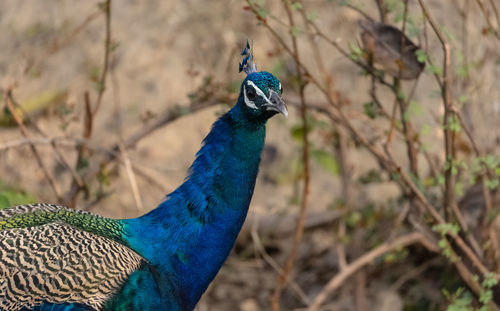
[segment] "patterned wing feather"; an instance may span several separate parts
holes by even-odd
[[[0,231],[8,229],[28,227],[38,226],[56,222],[63,222],[76,228],[118,241],[123,244],[127,243],[122,239],[123,233],[122,225],[116,220],[107,218],[87,212],[70,209],[66,207],[51,204],[37,203],[36,204],[22,205],[2,210],[0,210]]]
[[[0,310],[17,310],[25,308],[30,309],[43,303],[79,303],[98,309],[118,291],[129,275],[143,264],[143,258],[128,247],[109,238],[81,230],[58,219],[53,222],[32,226],[27,225],[10,228],[4,226],[14,219],[18,222],[21,216],[26,222],[40,212],[57,213],[62,210],[58,207],[52,207],[56,210],[47,211],[51,206],[19,207],[3,211],[0,216],[0,238]]]

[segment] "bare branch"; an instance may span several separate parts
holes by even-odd
[[[432,241],[431,241],[420,232],[413,232],[397,238],[390,242],[386,242],[366,253],[351,263],[344,269],[339,272],[336,276],[332,278],[322,290],[315,298],[307,310],[308,311],[318,311],[323,302],[349,278],[358,271],[372,262],[378,257],[392,251],[410,246],[418,243],[430,250],[437,253],[440,251],[438,246]]]

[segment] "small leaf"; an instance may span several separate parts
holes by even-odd
[[[492,190],[496,189],[499,185],[499,180],[497,179],[486,179],[484,182],[485,186],[491,190]]]
[[[431,128],[428,124],[424,124],[421,129],[420,132],[420,136],[424,136],[429,134],[431,129]]]
[[[113,52],[114,51],[119,47],[120,43],[119,41],[111,41],[109,47],[110,52]]]
[[[104,2],[100,2],[97,4],[98,8],[104,12],[106,12],[108,9],[108,2],[106,1],[102,1]]]
[[[339,171],[338,163],[333,155],[327,152],[322,150],[316,149],[311,152],[312,157],[326,170],[330,173],[334,175],[338,175]]]
[[[360,59],[363,54],[363,50],[357,45],[355,44],[351,44],[350,47],[350,52],[349,56],[353,59],[356,60]]]
[[[298,143],[302,143],[303,142],[304,130],[302,126],[301,125],[297,125],[297,126],[292,127],[290,131],[291,131],[291,135],[293,139],[294,140]]]
[[[350,227],[354,227],[362,220],[362,216],[360,212],[354,211],[346,216],[345,221],[346,219],[346,224]]]
[[[0,192],[0,209],[3,208],[12,206],[19,205],[34,203],[37,199],[32,196],[27,194],[21,190],[12,188],[7,188],[3,187],[0,182],[0,189],[2,189]]]
[[[76,169],[79,173],[80,172],[85,169],[89,166],[89,162],[87,157],[82,156],[82,157],[78,159],[76,167]]]
[[[466,102],[467,100],[468,102],[468,96],[466,95],[461,95],[458,99],[459,103],[462,104]]]
[[[460,230],[460,228],[457,224],[447,223],[443,223],[441,224],[433,225],[432,230],[441,234],[441,235],[445,235],[449,234],[453,235],[457,235]]]
[[[480,293],[479,301],[484,304],[486,304],[490,302],[493,296],[492,290],[491,289],[489,290],[481,290]]]
[[[296,3],[292,3],[290,7],[292,10],[296,10],[301,9],[303,8],[302,4],[299,2],[294,2]]]
[[[315,11],[311,11],[306,14],[306,20],[310,22],[314,21],[315,20],[319,17],[318,13]]]
[[[420,49],[414,52],[417,57],[418,62],[423,63],[427,62],[428,58],[426,52]]]
[[[299,35],[302,31],[300,27],[296,26],[293,26],[291,30],[291,35],[295,37]]]
[[[463,189],[463,184],[464,183],[457,181],[455,185],[455,191],[458,196],[462,196],[464,194]]]
[[[442,76],[443,74],[443,70],[442,68],[435,65],[432,65],[427,67],[430,73],[431,72],[433,74],[437,74],[438,76]]]
[[[269,12],[264,8],[260,7],[259,6],[256,10],[258,17],[260,17],[262,19],[266,19],[266,18],[269,14]]]
[[[379,171],[374,169],[372,169],[367,172],[368,173],[363,174],[358,178],[358,182],[362,183],[360,184],[364,184],[377,183],[382,182],[382,178]]]
[[[0,194],[0,209],[2,209],[7,208],[11,206],[9,199],[6,197],[8,196],[6,196],[1,193]]]
[[[363,104],[363,108],[365,115],[367,115],[369,118],[374,119],[376,118],[376,107],[374,102],[372,101],[370,101],[370,102]]]
[[[490,273],[485,274],[484,278],[485,278],[482,283],[482,286],[486,288],[491,288],[498,284],[498,281],[494,273],[488,272]]]
[[[341,0],[338,5],[341,6],[346,6],[351,5],[352,0]]]

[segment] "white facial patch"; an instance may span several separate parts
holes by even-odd
[[[253,109],[258,109],[258,108],[253,101],[248,99],[246,90],[246,86],[244,89],[244,101],[247,106]]]
[[[252,82],[253,81],[248,80],[247,83],[247,85],[253,86],[256,92],[256,95],[260,96],[265,99],[268,104],[271,104],[270,100],[267,97],[263,91]],[[244,89],[244,98],[245,104],[249,107],[253,109],[258,109],[258,108],[253,101],[248,99],[246,91],[246,86]]]

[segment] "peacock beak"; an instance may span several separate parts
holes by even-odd
[[[280,95],[277,93],[271,90],[269,99],[270,103],[266,106],[268,110],[272,110],[281,113],[286,117],[288,116],[288,112],[285,104]]]

